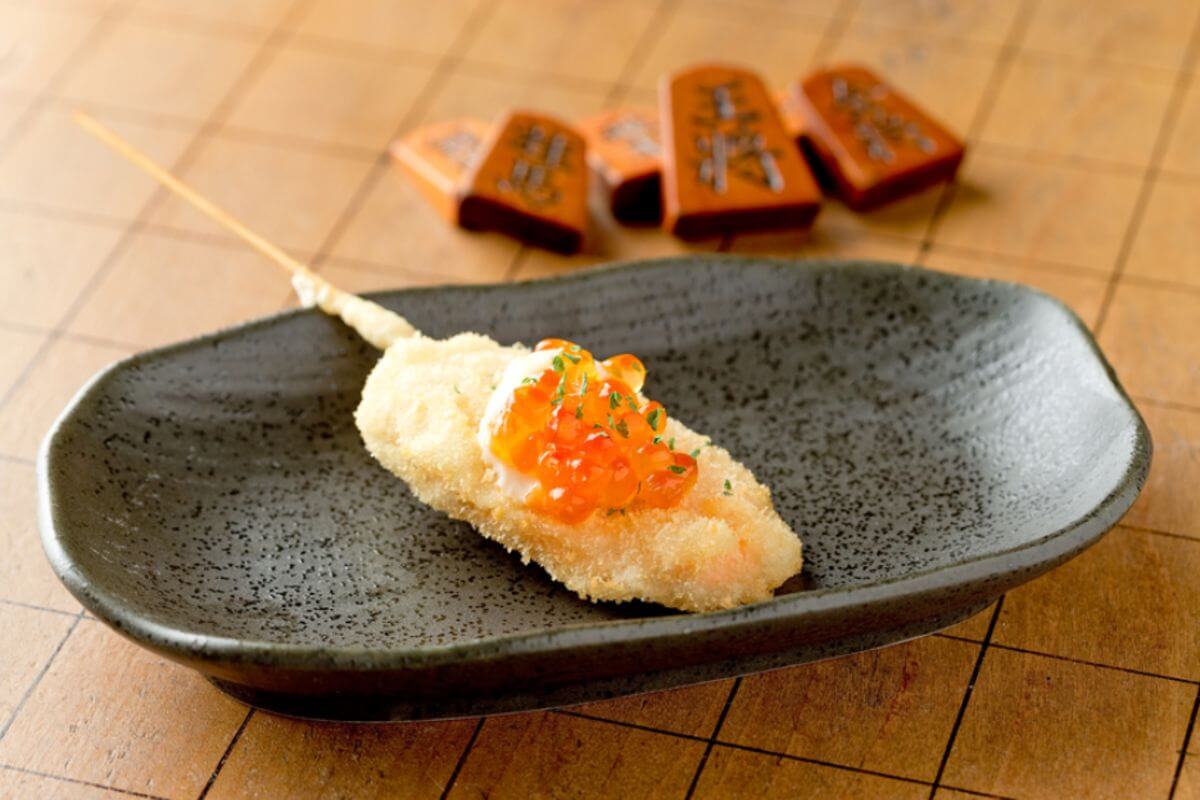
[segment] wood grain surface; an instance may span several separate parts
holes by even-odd
[[[0,798],[212,798],[839,797],[1200,798],[1200,348],[1200,1],[1182,0],[439,0],[0,0],[0,278],[8,300],[0,310]],[[277,272],[72,127],[69,112],[86,108],[325,275],[352,290],[521,279],[570,272],[613,259],[712,250],[784,255],[882,258],[1031,285],[1064,299],[1093,330],[1151,427],[1156,453],[1146,490],[1118,528],[1078,559],[1011,594],[976,618],[929,638],[822,664],[544,713],[397,726],[319,725],[248,711],[188,671],[131,645],[82,612],[46,567],[36,535],[33,462],[41,435],[81,382],[114,358],[292,305]],[[493,121],[517,106],[576,121],[612,108],[655,104],[658,77],[695,61],[739,61],[764,76],[773,95],[814,67],[857,61],[878,72],[968,142],[959,180],[861,216],[827,201],[811,233],[740,234],[687,245],[655,229],[617,226],[597,194],[584,253],[567,257],[447,225],[389,158],[388,143],[420,126],[463,116]]]

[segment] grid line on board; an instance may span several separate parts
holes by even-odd
[[[86,300],[91,291],[99,282],[101,276],[120,254],[136,232],[140,231],[139,220],[149,214],[166,194],[166,190],[159,188],[144,204],[137,218],[127,226],[100,266],[83,288],[52,333],[42,343],[14,381],[0,397],[0,412],[54,342],[63,336],[61,331]],[[238,78],[234,79],[226,93],[210,114],[206,127],[215,126],[228,111],[257,71],[266,63],[282,27],[282,21],[274,32],[265,38]],[[0,741],[9,732],[27,702],[84,616],[85,610],[81,608],[73,621],[0,730]],[[198,150],[205,137],[202,127],[174,163],[175,170],[179,170]],[[300,10],[309,0],[294,0],[284,19]]]
[[[964,144],[970,149],[977,143],[994,107],[994,101],[999,95],[1018,53],[1034,9],[1033,0],[1021,0],[1002,45],[998,51],[992,69],[978,99],[974,114],[963,137]],[[942,219],[948,210],[955,195],[956,183],[952,182],[941,187],[921,241],[918,262],[931,249]]]
[[[1171,137],[1183,108],[1184,101],[1193,78],[1192,71],[1200,54],[1200,15],[1193,27],[1168,103],[1163,114],[1132,212],[1121,241],[1111,276],[1104,295],[1094,330],[1096,335],[1100,334],[1108,318],[1118,285],[1122,282],[1126,265],[1136,240],[1160,171],[1160,167],[1169,146]]]
[[[46,339],[39,345],[32,358],[0,395],[1,412],[53,344],[62,337],[62,331],[67,327],[138,233],[144,230],[149,216],[170,194],[165,188],[157,187],[130,223],[124,226],[122,234],[71,302]],[[206,122],[199,127],[188,144],[172,164],[171,170],[177,174],[189,165],[215,130],[219,129],[226,116],[258,73],[267,66],[274,51],[288,36],[282,20],[272,33],[265,37],[238,77],[234,78],[226,92],[210,113]],[[309,4],[313,0],[294,0],[284,19],[290,18]]]

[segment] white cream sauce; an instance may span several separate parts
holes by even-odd
[[[515,359],[509,363],[492,393],[480,422],[477,434],[477,440],[485,460],[493,469],[497,477],[497,485],[508,494],[523,501],[531,490],[539,484],[535,477],[521,472],[506,464],[492,453],[490,444],[493,432],[498,424],[511,397],[526,378],[538,378],[547,370],[552,369],[554,359],[564,351],[560,348],[531,352]],[[607,376],[603,366],[597,361],[596,366],[600,380],[604,380]]]

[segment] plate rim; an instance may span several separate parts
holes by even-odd
[[[1110,492],[1084,515],[1057,530],[1016,546],[916,572],[864,584],[800,591],[729,609],[632,619],[573,623],[549,629],[482,637],[443,644],[386,648],[363,646],[312,645],[245,639],[185,630],[134,611],[89,579],[69,553],[60,536],[51,468],[62,431],[89,399],[119,373],[138,364],[303,315],[321,315],[315,308],[291,309],[127,356],[100,370],[80,387],[44,436],[37,455],[38,524],[43,547],[55,573],[76,599],[99,619],[140,644],[187,660],[302,670],[347,669],[357,671],[425,669],[495,657],[540,655],[621,643],[630,644],[713,629],[741,627],[886,603],[890,600],[969,585],[985,577],[1006,576],[1054,563],[1097,542],[1132,504],[1146,481],[1154,449],[1148,427],[1085,323],[1059,299],[1026,284],[963,275],[888,261],[832,258],[807,259],[729,254],[691,254],[615,262],[562,275],[502,283],[433,285],[379,291],[363,295],[374,299],[452,290],[487,292],[534,284],[577,282],[596,275],[684,266],[704,262],[779,269],[846,270],[929,276],[942,281],[998,285],[1046,300],[1069,321],[1100,364],[1134,428],[1134,439],[1124,473]]]

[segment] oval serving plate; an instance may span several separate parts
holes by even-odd
[[[39,459],[42,539],[59,577],[91,612],[134,641],[200,671],[233,696],[279,713],[332,719],[400,720],[522,710],[654,690],[841,655],[918,636],[963,620],[1007,590],[1057,565],[1098,539],[1132,503],[1150,466],[1150,436],[1083,324],[1059,302],[1023,287],[885,264],[695,257],[646,262],[531,283],[395,291],[374,296],[435,337],[475,329],[506,343],[561,335],[600,353],[636,352],[649,364],[648,391],[690,427],[715,437],[772,489],[778,510],[805,541],[805,570],[770,601],[721,612],[681,615],[649,604],[587,604],[469,528],[423,506],[364,451],[351,416],[377,353],[344,326],[313,311],[291,312],[130,358],[104,371],[78,394],[48,436]]]

